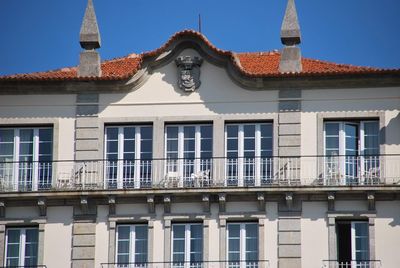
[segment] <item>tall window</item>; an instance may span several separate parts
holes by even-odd
[[[172,261],[174,267],[202,267],[203,255],[203,228],[202,224],[172,224]]]
[[[167,160],[166,167],[166,175],[167,179],[175,179],[179,181],[179,183],[186,187],[195,186],[204,186],[210,183],[212,164],[212,125],[171,125],[166,127],[165,136],[166,134],[166,156]]]
[[[227,226],[228,251],[228,255],[229,267],[235,268],[254,267],[258,266],[259,253],[258,255],[258,223],[229,223]]]
[[[229,186],[249,186],[260,185],[270,183],[273,177],[272,170],[273,165],[272,156],[272,123],[251,123],[247,124],[227,124],[225,133],[226,137],[226,146],[225,144],[227,161],[226,166],[226,175],[227,179],[226,184]]]
[[[46,189],[51,187],[52,179],[52,161],[53,139],[53,133],[52,128],[0,128],[0,179],[2,179],[2,183],[11,189],[20,191],[29,190]]]
[[[118,127],[106,127],[105,142],[106,140],[106,162],[105,169],[106,177],[106,185],[110,188],[131,188],[150,187],[152,180],[152,126],[120,126]]]
[[[339,180],[343,183],[349,184],[366,183],[373,183],[379,181],[379,125],[378,121],[359,121],[357,122],[325,122],[325,153],[326,157],[325,161],[326,171],[325,171],[327,179],[335,179]]]
[[[338,221],[336,226],[337,230],[338,256],[339,267],[370,267],[369,260],[369,242],[368,221]]]
[[[147,225],[132,225],[122,224],[117,226],[117,247],[116,262],[118,263],[118,267],[146,267],[148,260],[147,254],[148,248],[148,229]],[[129,266],[129,263],[134,265]]]
[[[24,267],[33,266],[37,265],[38,249],[38,228],[7,228],[6,232],[5,267],[12,267],[17,266]]]

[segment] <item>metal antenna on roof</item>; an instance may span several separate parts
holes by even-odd
[[[199,12],[198,19],[198,30],[201,34],[202,31],[201,30],[201,15]]]

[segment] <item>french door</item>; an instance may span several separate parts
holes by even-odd
[[[372,183],[379,179],[380,166],[379,157],[379,126],[378,121],[359,121],[357,122],[325,122],[324,130],[325,140],[325,176],[329,181],[336,180],[342,184],[349,184]]]
[[[227,124],[225,130],[226,165],[226,186],[258,186],[272,181],[273,177],[272,139],[272,123],[247,123],[245,124]]]
[[[172,258],[173,267],[180,268],[199,268],[203,266],[203,228],[202,224],[172,224]]]

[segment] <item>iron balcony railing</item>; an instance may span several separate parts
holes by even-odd
[[[381,262],[380,260],[357,260],[347,261],[329,260],[325,260],[324,259],[322,268],[380,268],[382,267]]]
[[[198,159],[160,159],[138,160],[108,160],[74,161],[32,162],[0,162],[0,192],[18,191],[73,190],[98,190],[158,188],[243,187],[305,186],[355,186],[378,185],[395,185],[400,183],[400,155],[378,155],[376,156],[335,156],[331,157],[321,156],[285,157],[220,158]]]
[[[157,262],[135,263],[102,263],[100,268],[269,268],[269,261],[265,260],[256,260],[252,261],[193,261],[171,262]]]

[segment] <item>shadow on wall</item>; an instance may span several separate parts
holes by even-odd
[[[381,139],[380,143],[382,144],[391,145],[400,145],[400,113],[398,113],[396,117],[392,118],[386,126],[381,129]]]

